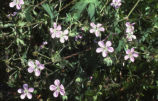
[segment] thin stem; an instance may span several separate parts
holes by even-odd
[[[38,53],[38,55],[42,55],[41,56],[46,58],[50,60],[52,59],[40,53]]]
[[[131,10],[130,11],[128,15],[127,14],[127,19],[129,17],[136,7],[140,1],[141,0],[138,0]]]

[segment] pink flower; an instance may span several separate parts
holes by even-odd
[[[21,94],[20,98],[23,99],[27,96],[28,99],[32,99],[32,94],[31,94],[34,90],[34,88],[28,88],[28,84],[23,84],[23,90],[22,88],[18,89],[18,91],[17,92]]]
[[[124,57],[125,60],[130,59],[130,61],[134,62],[135,59],[133,58],[138,57],[138,53],[134,51],[134,48],[130,48],[132,49],[127,49],[126,52],[127,55]]]
[[[111,45],[112,45],[111,41],[107,41],[105,45],[103,41],[99,41],[98,44],[100,47],[96,49],[97,54],[98,53],[101,53],[102,51],[102,56],[105,57],[107,56],[110,51],[110,53],[114,52],[113,46],[112,48]]]
[[[50,28],[50,33],[52,38],[53,38],[57,37],[55,36],[61,33],[61,25],[57,25],[57,23],[54,23],[53,26],[55,28]]]
[[[121,0],[113,0],[111,4],[111,6],[112,6],[116,9],[120,7],[121,5]]]
[[[35,60],[35,62],[31,61],[28,62],[28,67],[29,65],[28,72],[30,73],[35,72],[35,76],[40,76],[41,70],[43,70],[45,68],[43,63],[42,65],[38,60]]]
[[[21,9],[21,5],[25,4],[24,3],[23,0],[12,0],[14,1],[10,3],[9,6],[12,7],[16,6],[16,7],[19,11]]]
[[[91,30],[90,28],[90,33],[95,33],[96,37],[97,37],[101,36],[100,32],[104,32],[105,29],[101,26],[103,25],[99,23],[96,25],[94,23],[90,23],[90,25],[92,28]]]
[[[61,82],[57,79],[54,81],[54,86],[53,84],[51,85],[50,85],[49,89],[52,91],[54,91],[53,95],[54,97],[58,97],[59,93],[63,96],[65,95],[65,90],[63,85],[59,83]]]
[[[56,37],[59,38],[60,38],[60,42],[63,43],[66,41],[64,40],[68,40],[68,30],[66,30],[62,31],[59,35],[58,33]]]
[[[134,26],[132,26],[136,23],[132,23],[132,25],[130,22],[126,22],[125,26],[126,24],[126,34],[127,32],[126,37],[128,40],[128,41],[132,41],[132,39],[136,39],[136,36],[132,33],[134,33]]]
[[[40,48],[44,48],[44,46],[48,44],[47,40],[46,42],[45,40],[42,44],[41,46],[40,44]]]

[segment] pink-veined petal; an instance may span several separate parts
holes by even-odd
[[[50,28],[49,30],[51,34],[55,32],[54,31],[53,28]]]
[[[114,52],[114,51],[113,47],[109,47],[107,48],[109,52]]]
[[[130,49],[127,49],[126,52],[126,54],[130,54],[131,53]]]
[[[19,88],[21,89],[18,89],[18,93],[21,93],[19,94],[23,93],[23,89]]]
[[[33,72],[35,72],[35,76],[40,76],[40,72],[41,73],[39,69],[37,69]]]
[[[107,56],[107,52],[105,51],[103,51],[102,54],[103,57],[106,57]]]
[[[28,66],[34,68],[35,68],[35,65],[33,61],[32,60],[28,62]]]
[[[99,31],[105,31],[105,30],[102,26],[101,28],[100,26]]]
[[[25,98],[26,94],[24,93],[22,94],[21,94],[20,98],[23,99]]]
[[[43,70],[45,68],[44,64],[41,64],[38,66],[40,70]]]
[[[94,23],[90,23],[90,25],[92,28],[96,28],[96,25]]]
[[[62,30],[61,29],[61,25],[58,25],[57,28],[58,31]]]
[[[64,86],[61,84],[60,87],[60,89],[65,90]]]
[[[23,88],[26,89],[28,89],[28,84],[23,84]]]
[[[19,4],[17,4],[16,7],[19,11],[21,9],[21,5]]]
[[[53,94],[54,97],[58,97],[59,93],[59,91],[57,89]]]
[[[54,39],[56,36],[56,34],[54,33],[50,35],[52,36],[51,37]]]
[[[34,70],[34,68],[30,67],[28,69],[29,74],[30,72],[31,74]]]
[[[61,43],[64,43],[65,42],[64,37],[61,37],[60,40]]]
[[[98,44],[100,47],[104,48],[105,46],[104,42],[103,41],[99,41]]]
[[[60,82],[57,78],[54,82],[54,83],[56,86],[60,86]]]
[[[99,37],[100,35],[100,31],[96,30],[95,33],[96,37]]]
[[[103,25],[99,23],[97,24],[97,28],[101,27]]]
[[[90,33],[94,33],[95,31],[95,29],[90,29]]]
[[[134,57],[132,56],[131,55],[130,59],[133,63],[134,61]]]
[[[68,40],[68,36],[63,36],[65,40]]]
[[[37,66],[41,64],[40,63],[38,60],[35,60],[35,63]]]
[[[138,53],[134,52],[133,55],[134,57],[138,57]]]
[[[68,30],[64,30],[63,34],[64,32],[64,35],[66,35],[68,34]]]
[[[134,48],[131,48],[131,53],[135,52],[134,51]]]
[[[106,43],[106,47],[110,47],[112,45],[111,41],[107,41]]]
[[[123,58],[126,60],[130,57],[127,55]]]
[[[24,4],[24,1],[23,0],[19,0],[19,4]]]
[[[61,89],[60,92],[60,93],[63,97],[65,94],[65,90]]]
[[[103,50],[103,48],[97,48],[96,51],[98,53],[102,52]]]
[[[30,93],[28,93],[26,94],[28,99],[32,99],[32,94]]]
[[[57,31],[56,33],[56,37],[59,38],[61,37],[61,33],[63,33],[61,31]]]
[[[34,90],[34,88],[29,88],[28,90],[29,92],[33,92]]]
[[[57,23],[53,23],[53,27],[56,29],[57,27]]]
[[[58,90],[56,89],[58,88],[54,85],[50,85],[49,89],[52,91]]]
[[[14,7],[16,4],[16,2],[12,1],[14,2],[9,3],[9,5],[10,7]]]

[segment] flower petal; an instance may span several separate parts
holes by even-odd
[[[24,93],[22,94],[21,94],[20,98],[23,99],[25,98],[26,94]]]
[[[99,31],[105,31],[105,30],[102,26],[101,28],[100,26]]]
[[[68,36],[63,36],[65,40],[68,40]]]
[[[123,58],[126,60],[130,57],[127,55]]]
[[[62,30],[61,29],[61,25],[58,25],[57,28],[58,31]]]
[[[27,93],[27,97],[28,99],[32,99],[32,94],[31,93]]]
[[[99,41],[98,44],[100,47],[104,48],[105,46],[103,41]]]
[[[17,4],[15,2],[11,2],[9,5],[11,7],[13,7]]]
[[[68,34],[68,30],[64,30],[64,35],[67,35]]]
[[[134,51],[134,48],[131,48],[131,53],[135,52]]]
[[[109,47],[107,48],[109,52],[114,52],[114,51],[113,47]]]
[[[53,27],[56,29],[57,27],[57,23],[53,23]]]
[[[60,93],[63,97],[65,94],[65,90],[62,90],[61,88]]]
[[[30,67],[28,69],[29,74],[30,72],[31,74],[34,70],[34,68]]]
[[[24,4],[24,1],[23,0],[19,0],[19,4]]]
[[[103,48],[97,48],[96,51],[98,53],[102,52],[103,50]]]
[[[41,73],[39,69],[37,69],[33,72],[35,72],[35,76],[40,76],[40,72]]]
[[[34,90],[34,88],[29,88],[28,90],[29,92],[33,92]]]
[[[126,52],[126,54],[130,54],[131,53],[130,49],[127,49]]]
[[[95,33],[96,37],[99,37],[100,35],[100,31],[96,30]]]
[[[33,61],[32,60],[28,62],[28,66],[33,67],[31,68],[35,68],[35,65]]]
[[[28,84],[23,84],[23,88],[26,89],[28,89]]]
[[[60,86],[60,82],[57,78],[54,82],[54,83],[56,86]]]
[[[96,28],[96,25],[94,23],[90,23],[90,25],[92,28]]]
[[[21,5],[19,4],[17,4],[16,7],[19,11],[21,9]]]
[[[64,43],[65,42],[64,37],[61,37],[60,40],[61,43]]]
[[[18,89],[18,93],[21,93],[19,94],[23,93],[23,89],[19,88],[21,89]]]
[[[64,87],[61,83],[60,88],[60,89],[64,90]]]
[[[106,57],[107,56],[107,52],[105,51],[103,51],[102,54],[103,57]]]
[[[132,56],[131,55],[130,59],[133,63],[134,61],[134,57]]]
[[[56,90],[53,94],[54,97],[58,97],[59,93],[60,92]]]
[[[49,89],[52,91],[58,90],[56,89],[58,88],[54,85],[50,85]]]
[[[111,41],[107,41],[106,43],[106,47],[110,47],[112,45]]]
[[[134,52],[133,55],[134,57],[138,57],[138,53]]]
[[[95,31],[95,29],[90,29],[90,33],[94,33]]]
[[[99,23],[97,24],[97,28],[101,27],[103,25]]]

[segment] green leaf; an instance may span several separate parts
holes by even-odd
[[[88,15],[89,15],[91,20],[94,21],[95,19],[94,18],[95,10],[95,6],[92,2],[90,5],[89,3],[88,11]]]

